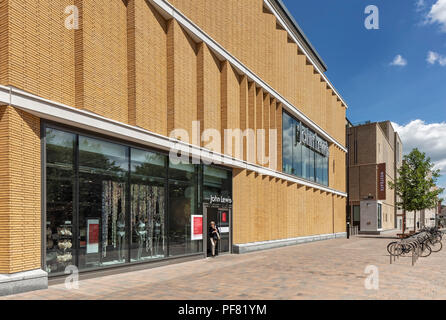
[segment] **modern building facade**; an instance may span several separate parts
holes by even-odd
[[[397,199],[394,190],[390,189],[388,182],[394,182],[398,173],[398,169],[402,164],[403,145],[399,136],[394,130],[390,121],[375,123],[368,123],[347,127],[348,145],[349,205],[348,215],[353,226],[358,226],[361,233],[376,233],[397,228],[397,218],[402,212],[396,206]]]
[[[213,1],[205,0],[73,0],[45,1],[0,1],[0,174],[0,293],[11,293],[45,287],[48,277],[63,275],[71,265],[83,272],[168,260],[173,261],[207,256],[207,222],[216,220],[222,232],[220,253],[239,253],[296,243],[346,236],[346,175],[345,116],[347,105],[325,75],[326,66],[280,0]]]

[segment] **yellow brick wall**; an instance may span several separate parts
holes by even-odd
[[[221,1],[215,0],[196,0],[192,2],[188,0],[170,0],[171,3],[243,63],[290,101],[299,108],[314,121],[329,132],[335,139],[344,144],[345,138],[345,109],[337,98],[324,102],[326,95],[325,91],[332,91],[329,89],[319,90],[320,75],[314,74],[314,68],[311,64],[306,65],[306,57],[298,53],[297,46],[289,43],[286,32],[278,26],[273,15],[263,10],[263,0],[246,0],[242,1],[234,0]],[[324,115],[332,107],[337,116],[324,119]],[[319,112],[320,108],[325,112]],[[221,12],[227,13],[222,16]]]
[[[239,75],[228,62],[218,60],[205,44],[195,42],[175,20],[166,21],[146,0],[54,0],[0,0],[0,84],[11,85],[45,98],[94,112],[109,118],[167,135],[175,128],[185,128],[192,138],[192,121],[200,120],[203,128],[278,129],[278,171],[282,166],[282,105],[244,76]],[[277,23],[275,17],[264,9],[262,0],[174,0],[170,2],[244,64],[341,143],[345,145],[345,108],[302,53]],[[325,233],[345,229],[345,199],[282,181],[242,171],[234,177],[235,223],[236,235],[238,243]],[[2,144],[11,141],[9,148],[16,150],[15,144],[32,136],[28,123],[38,120],[9,108],[2,118],[2,132],[14,132],[20,139],[9,140],[3,136]],[[345,153],[335,146],[330,146],[330,187],[345,191]],[[31,192],[20,202],[2,201],[3,215],[8,223],[17,223],[10,219],[17,208],[37,208],[27,212],[33,216],[41,210],[34,200],[36,194]],[[74,31],[65,29],[65,6],[76,4],[80,10],[80,30]],[[11,270],[38,266],[23,248],[15,251],[23,257],[21,266],[14,265],[15,257],[6,257],[6,269]],[[40,177],[35,165],[19,166],[10,170],[24,170],[23,177]],[[18,190],[12,182],[1,189],[6,200]],[[16,239],[0,239],[0,245],[17,248]],[[30,158],[37,164],[40,160],[40,148]],[[33,190],[40,187],[40,179],[31,183]],[[254,162],[258,159],[247,159],[246,153],[243,159]],[[40,241],[40,235],[30,242]],[[331,166],[336,162],[336,172]]]
[[[264,176],[241,169],[233,169],[233,193],[234,201],[233,218],[234,231],[233,229],[234,244],[239,244],[272,240],[345,232],[346,206],[345,198],[311,188],[305,187],[279,179]]]
[[[83,99],[80,107],[118,121],[128,123],[129,118],[128,97],[127,37],[127,9],[125,3],[120,0],[97,0],[93,1],[83,0],[82,5],[82,40],[83,44],[81,48],[75,48],[82,54],[83,74],[83,81],[75,84],[83,86]]]
[[[173,129],[183,129],[187,131],[189,135],[189,142],[192,142],[192,122],[198,120],[197,101],[197,60],[198,52],[197,45],[175,19],[168,22],[167,45],[167,65],[168,94],[167,103],[168,129],[169,134]]]
[[[1,150],[0,161],[0,273],[13,273],[40,268],[41,260],[41,196],[40,119],[24,112],[11,107],[0,106],[0,146]]]
[[[2,16],[0,28],[0,46],[3,50],[0,56],[1,66],[0,84],[6,84],[14,86],[42,97],[74,106],[75,99],[74,72],[74,32],[65,28],[65,16],[64,12],[66,7],[74,3],[69,0],[52,1],[48,0],[39,0],[8,1],[4,0],[0,2],[0,15]]]
[[[222,119],[224,112],[223,110],[227,110],[227,101],[222,101],[222,84],[221,63],[209,49],[206,44],[200,44],[198,50],[197,75],[198,79],[197,83],[198,87],[198,93],[197,97],[198,101],[198,114],[197,118],[200,122],[201,133],[206,130],[211,129],[215,129],[221,132],[222,126]],[[203,146],[213,141],[203,141]],[[227,123],[227,114],[224,119]],[[220,152],[223,150],[215,150]]]
[[[128,58],[129,76],[129,124],[138,126],[160,134],[167,135],[167,115],[166,111],[167,101],[167,23],[161,15],[149,4],[144,0],[128,0],[128,46],[129,54]]]

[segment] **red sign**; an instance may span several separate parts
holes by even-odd
[[[228,213],[224,212],[222,214],[222,222],[225,223],[227,222],[227,214]]]
[[[89,233],[89,243],[93,245],[94,244],[98,244],[99,242],[99,225],[97,224],[90,224]]]
[[[203,216],[193,215],[192,218],[192,229],[191,227],[192,235],[191,233],[192,240],[202,240],[203,238]]]
[[[387,190],[386,181],[386,163],[383,163],[378,165],[378,200],[386,200],[386,188]]]
[[[88,220],[87,225],[88,230],[87,237],[87,254],[94,253],[98,253],[99,251],[99,220],[97,219],[90,219],[92,220]]]

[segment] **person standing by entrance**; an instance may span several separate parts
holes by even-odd
[[[211,244],[212,253],[212,257],[214,257],[219,254],[218,253],[216,249],[217,249],[218,241],[221,239],[219,230],[214,221],[213,220],[210,224],[209,231],[209,237]]]

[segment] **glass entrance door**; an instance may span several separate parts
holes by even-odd
[[[215,222],[217,226],[220,233],[221,238],[217,245],[217,250],[218,254],[226,254],[231,252],[231,221],[230,221],[232,213],[230,209],[225,209],[209,207],[206,206],[204,210],[205,210],[206,222],[207,222],[206,231],[207,239],[206,237],[207,249],[207,256],[211,256],[211,247],[209,231],[209,227],[211,222]]]

